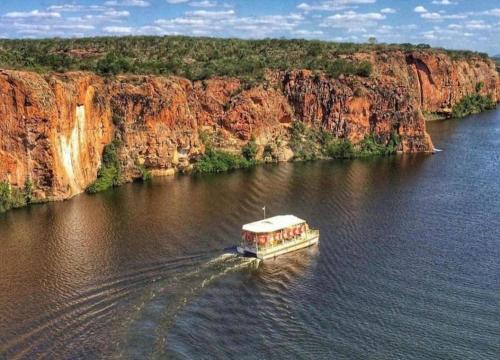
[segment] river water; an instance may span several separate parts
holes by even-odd
[[[435,122],[428,125],[436,147],[444,151],[433,155],[401,156],[358,160],[271,165],[222,175],[160,179],[148,184],[132,184],[95,196],[82,195],[65,202],[41,205],[0,215],[0,358],[78,358],[269,359],[500,359],[500,110],[459,120]],[[241,225],[259,218],[264,203],[270,215],[290,213],[309,220],[312,227],[322,231],[319,246],[255,266],[253,262],[224,253],[224,249],[238,243]]]

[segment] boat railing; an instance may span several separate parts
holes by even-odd
[[[276,244],[271,246],[269,245],[263,246],[257,245],[257,251],[260,251],[272,248],[277,248],[285,246],[289,246],[294,243],[314,238],[314,237],[319,236],[319,230],[315,230],[309,229],[301,234],[301,235],[289,240],[283,240]]]
[[[312,237],[319,236],[319,230],[314,230],[310,229],[306,232],[306,236]]]

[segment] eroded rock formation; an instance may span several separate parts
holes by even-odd
[[[109,103],[103,96],[105,85],[103,79],[93,75],[80,73],[52,76],[45,78],[37,74],[25,72],[3,71],[0,75],[0,179],[9,181],[14,187],[22,187],[27,179],[32,179],[36,198],[44,199],[60,199],[69,197],[79,193],[96,178],[96,170],[99,166],[103,147],[112,140],[113,132]]]
[[[37,199],[64,199],[82,192],[97,176],[104,146],[114,139],[120,140],[119,156],[126,181],[138,176],[137,165],[151,169],[153,175],[167,175],[189,167],[205,150],[199,136],[200,130],[217,133],[217,146],[237,152],[253,136],[261,147],[267,145],[276,150],[278,160],[289,160],[294,155],[287,146],[290,125],[296,121],[327,130],[335,137],[348,139],[356,144],[367,134],[374,134],[383,141],[396,132],[401,140],[400,150],[404,152],[427,152],[432,150],[432,142],[426,131],[423,112],[449,114],[453,105],[465,95],[475,92],[478,83],[482,83],[481,93],[500,100],[500,79],[493,63],[483,59],[452,61],[447,55],[424,52],[404,52],[376,53],[357,53],[350,57],[373,62],[374,70],[370,78],[347,76],[334,79],[304,70],[268,73],[267,82],[249,88],[236,79],[218,78],[195,83],[176,77],[130,76],[103,78],[90,73],[80,72],[42,76],[34,73],[4,70],[0,72],[0,180],[9,182],[15,187],[22,187],[27,179],[32,179]]]

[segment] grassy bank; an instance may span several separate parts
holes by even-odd
[[[13,188],[10,183],[6,181],[0,182],[0,213],[7,211],[14,208],[18,208],[26,206],[32,203],[34,199],[33,196],[33,183],[29,178],[25,183],[22,189]]]
[[[289,145],[294,154],[294,161],[309,161],[319,159],[346,159],[376,156],[388,156],[396,153],[399,145],[399,140],[397,134],[393,134],[387,139],[378,138],[374,135],[368,135],[358,144],[354,145],[347,139],[334,138],[331,134],[321,129],[308,127],[304,123],[297,121],[292,126]],[[261,163],[256,159],[257,147],[255,140],[251,140],[242,148],[241,153],[234,153],[214,148],[214,138],[205,133],[200,133],[200,137],[206,148],[206,152],[194,166],[194,172],[198,174],[203,173],[216,173],[239,169],[246,169]],[[264,147],[264,158],[271,159],[277,159],[271,152],[273,145],[269,144]]]
[[[203,173],[218,173],[238,169],[246,169],[256,165],[257,161],[253,160],[249,160],[239,154],[235,154],[220,150],[208,150],[194,166],[194,172],[198,174]]]
[[[117,151],[120,146],[120,142],[115,139],[112,143],[107,145],[103,150],[102,165],[98,171],[97,178],[86,190],[87,193],[92,194],[106,190],[112,187],[120,186],[123,182],[121,174],[121,166],[118,157]]]
[[[218,173],[238,169],[246,169],[254,166],[258,163],[256,159],[257,151],[257,146],[253,138],[243,147],[240,153],[233,153],[218,149],[215,148],[214,143],[216,140],[216,134],[210,134],[201,130],[199,134],[201,140],[205,147],[205,153],[197,162],[194,166],[194,174],[209,173]]]
[[[378,137],[373,134],[367,134],[363,140],[358,144],[354,145],[346,138],[335,138],[328,132],[321,129],[307,127],[301,122],[295,122],[292,127],[290,142],[290,146],[297,160],[314,160],[320,158],[343,159],[377,156],[385,156],[395,154],[398,148],[399,143],[399,139],[396,133],[393,133],[387,138]]]
[[[487,110],[495,109],[497,104],[490,96],[485,96],[478,93],[474,94],[471,94],[464,97],[456,104],[453,106],[452,113],[452,118],[461,118],[465,117],[469,115],[480,113]]]
[[[122,169],[120,161],[119,162],[118,152],[122,144],[119,140],[114,140],[104,148],[102,158],[102,164],[98,171],[97,178],[91,185],[87,187],[86,192],[89,194],[93,194],[104,191],[113,187],[121,186],[125,181],[122,175]],[[149,181],[152,176],[150,171],[142,164],[136,162],[135,169],[137,176],[134,180],[143,181]]]

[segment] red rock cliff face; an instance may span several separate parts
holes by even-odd
[[[425,129],[425,122],[416,101],[410,95],[407,88],[400,85],[396,79],[388,78],[363,79],[352,77],[336,80],[327,79],[323,76],[314,76],[308,71],[285,73],[284,80],[284,93],[294,107],[296,115],[305,122],[315,126],[321,126],[340,138],[349,138],[353,143],[357,143],[363,139],[366,134],[376,134],[378,138],[388,141],[392,133],[396,133],[400,136],[402,144],[402,152],[424,152],[432,150],[432,143]]]
[[[499,78],[494,63],[478,59],[474,59],[467,61],[452,61],[444,54],[431,55],[427,53],[413,53],[406,56],[407,63],[411,70],[409,74],[410,79],[417,79],[415,91],[418,92],[421,110],[425,112],[433,112],[445,114],[450,114],[453,106],[455,104],[466,95],[476,92],[476,84],[481,83],[485,85],[481,90],[481,95],[492,95],[497,102],[500,96]]]
[[[35,185],[35,196],[41,199],[58,199],[70,197],[83,191],[96,176],[96,169],[99,165],[103,146],[111,141],[113,132],[110,121],[110,109],[100,94],[104,86],[101,78],[87,74],[76,74],[53,76],[43,78],[36,74],[23,72],[3,71],[0,76],[0,179],[9,181],[13,186],[22,187],[27,179],[31,178]]]
[[[267,144],[273,148],[279,160],[290,160],[294,154],[287,145],[290,125],[296,120],[328,130],[336,137],[349,139],[354,143],[361,141],[366,134],[375,134],[380,140],[388,140],[393,132],[401,138],[401,150],[405,152],[427,152],[432,150],[432,142],[426,131],[423,112],[449,113],[453,105],[465,95],[474,92],[478,83],[483,82],[482,94],[492,96],[497,102],[500,97],[500,80],[493,64],[486,60],[453,61],[445,55],[422,52],[394,52],[389,54],[379,53],[360,53],[349,57],[371,61],[374,67],[373,75],[369,78],[350,76],[333,79],[307,71],[296,71],[269,73],[266,83],[250,88],[243,86],[238,79],[213,79],[195,83],[176,77],[128,76],[106,79],[87,73],[53,74],[44,77],[33,73],[12,71],[0,71],[0,181],[8,180],[13,186],[22,187],[27,178],[33,180],[36,196],[41,199],[64,199],[80,193],[96,178],[104,146],[114,139],[120,140],[119,156],[126,181],[141,175],[137,167],[145,166],[155,175],[168,175],[189,167],[205,150],[199,138],[199,130],[216,134],[216,145],[231,151],[239,151],[253,135],[261,149]]]
[[[140,164],[153,171],[153,175],[167,175],[178,169],[189,166],[190,160],[202,151],[200,142],[198,138],[198,125],[196,115],[192,106],[194,94],[193,85],[189,81],[182,79],[151,77],[137,77],[135,78],[121,78],[109,85],[108,94],[116,126],[115,135],[121,142],[120,157],[125,171],[124,175],[128,179],[138,176],[136,168]]]

